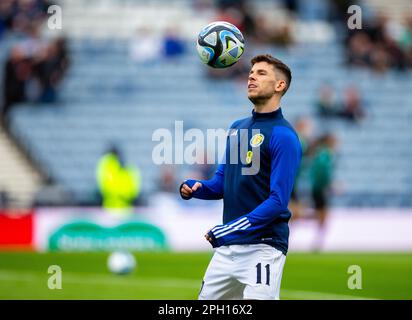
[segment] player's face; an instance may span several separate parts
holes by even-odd
[[[276,92],[276,77],[274,67],[268,63],[263,61],[255,63],[249,73],[248,82],[248,98],[254,103],[266,100],[271,98]]]

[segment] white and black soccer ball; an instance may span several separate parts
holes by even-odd
[[[130,252],[124,251],[115,251],[110,254],[108,258],[107,263],[108,268],[112,273],[122,275],[130,273],[136,268],[136,262],[135,258]]]
[[[217,21],[209,24],[200,31],[197,42],[197,51],[202,62],[214,68],[226,68],[232,66],[239,60],[243,53],[245,44],[243,35],[237,27],[230,23],[223,21]]]

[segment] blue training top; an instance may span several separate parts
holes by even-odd
[[[202,186],[192,193],[193,197],[201,199],[224,199],[223,224],[213,228],[209,233],[213,247],[218,247],[223,245],[264,243],[272,246],[286,254],[288,249],[289,230],[288,223],[292,213],[288,210],[288,204],[293,186],[300,162],[302,151],[298,136],[293,128],[284,118],[280,108],[273,112],[263,113],[252,112],[252,117],[245,118],[234,122],[229,131],[227,141],[225,162],[219,165],[214,177],[210,180],[200,180]],[[186,180],[186,184],[191,188],[197,180]]]

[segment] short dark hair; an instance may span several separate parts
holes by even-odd
[[[273,65],[274,68],[283,74],[286,78],[286,87],[283,92],[282,95],[286,93],[290,86],[292,80],[292,76],[290,68],[284,63],[280,60],[276,58],[269,54],[261,54],[263,55],[258,55],[252,58],[251,61],[252,67],[255,63],[262,62],[266,62],[269,64]]]

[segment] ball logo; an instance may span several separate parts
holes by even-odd
[[[246,160],[246,164],[250,164],[252,161],[253,156],[253,152],[252,151],[248,151],[247,153]]]
[[[259,134],[254,135],[251,139],[250,141],[250,145],[253,147],[258,147],[263,143],[264,139],[264,135],[259,133]]]

